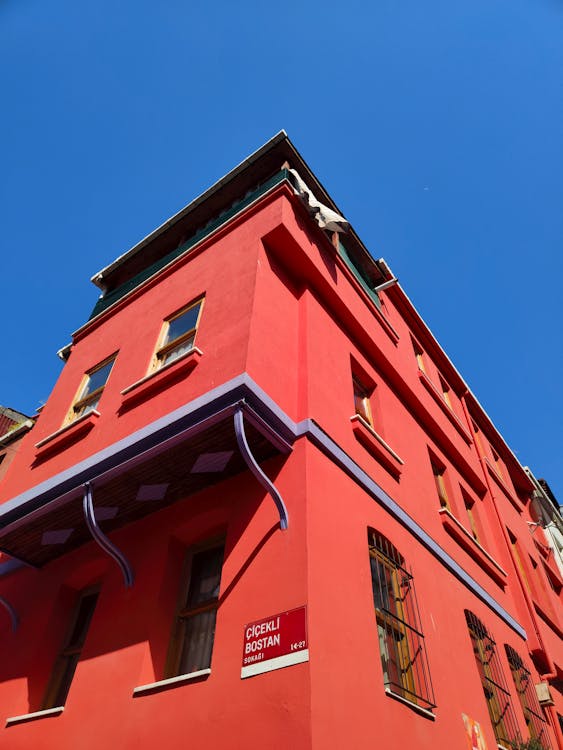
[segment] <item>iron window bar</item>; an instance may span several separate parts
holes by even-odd
[[[530,671],[526,667],[521,657],[511,646],[505,643],[505,651],[522,709],[531,738],[538,739],[546,750],[552,750],[547,730],[547,723],[539,703]]]
[[[514,743],[520,741],[521,737],[512,705],[511,696],[497,652],[495,648],[496,644],[492,636],[481,621],[469,610],[465,610],[465,615],[474,654],[494,733],[498,743],[508,748],[512,748]]]
[[[384,684],[389,691],[427,709],[436,708],[428,664],[423,632],[420,624],[420,613],[415,593],[413,576],[398,551],[384,536],[373,530],[368,530],[368,541],[374,602],[384,677]]]

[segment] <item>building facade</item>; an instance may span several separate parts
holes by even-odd
[[[385,262],[374,260],[285,134],[279,134],[204,194],[92,279],[103,291],[92,315],[62,352],[66,362],[55,388],[0,485],[0,549],[11,559],[0,564],[0,622],[3,648],[0,672],[1,747],[11,748],[244,748],[351,750],[368,746],[490,750],[532,740],[545,748],[561,748],[563,653],[561,647],[561,573],[553,563],[532,508],[533,483],[423,321]]]
[[[21,441],[26,433],[33,427],[34,420],[22,413],[4,406],[0,406],[0,482],[1,482],[16,454]]]

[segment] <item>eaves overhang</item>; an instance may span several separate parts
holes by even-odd
[[[263,391],[247,373],[243,373],[107,448],[12,499],[0,506],[0,548],[18,560],[40,566],[89,541],[91,537],[84,522],[82,508],[85,491],[93,487],[97,498],[96,509],[104,511],[101,518],[104,533],[109,533],[117,527],[162,507],[157,498],[144,498],[140,503],[148,502],[146,514],[130,508],[138,508],[139,480],[150,483],[141,486],[155,489],[160,483],[154,483],[152,471],[145,472],[148,462],[157,461],[169,485],[178,464],[190,452],[205,450],[209,438],[212,452],[223,454],[235,448],[232,425],[241,413],[249,428],[245,433],[254,458],[262,462],[270,457],[287,455],[296,440],[305,437],[346,473],[392,516],[447,569],[525,640],[526,632],[513,616],[454,559],[394,500],[312,419],[295,422]],[[81,529],[72,542],[72,534],[52,553],[36,555],[35,562],[16,552],[25,548],[32,551],[49,545],[40,544],[44,533],[67,531]],[[106,504],[122,492],[131,490],[122,480],[129,475],[132,479],[136,496],[122,503],[125,511],[120,521],[107,517],[107,511],[117,506]],[[178,498],[172,493],[167,500],[174,502],[228,477],[223,474],[214,481],[209,479],[199,488],[181,487]],[[0,565],[0,577],[18,569],[18,561],[10,560]],[[251,467],[241,456],[238,468],[234,465],[232,475]],[[282,511],[279,525],[284,528]],[[227,446],[219,441],[230,440]]]
[[[296,170],[316,199],[337,213],[342,213],[293,144],[285,132],[281,131],[212,186],[109,265],[97,272],[91,279],[103,292],[95,307],[89,322],[95,319],[113,304],[112,300],[123,298],[124,290],[136,288],[146,281],[148,277],[160,272],[168,260],[172,260],[192,250],[194,246],[241,211],[248,202],[257,200],[268,186],[285,179],[289,180],[287,167]],[[351,225],[346,234],[346,248],[357,258],[357,262],[380,282],[388,280],[383,270],[361,241]]]
[[[286,131],[282,130],[262,146],[246,158],[242,162],[126,252],[95,274],[90,280],[102,289],[106,288],[108,280],[126,264],[134,264],[140,252],[152,244],[162,235],[189,217],[189,226],[200,226],[264,181],[280,170],[284,162],[288,162],[303,174],[314,193],[324,203],[339,213],[338,208],[314,174],[289,138]]]
[[[82,509],[84,489],[88,485],[94,490],[95,508],[106,534],[153,512],[246,470],[249,464],[238,448],[235,413],[242,415],[246,424],[246,437],[251,454],[259,462],[290,452],[296,433],[295,424],[244,374],[220,386],[23,493],[0,506],[0,550],[33,566],[39,567],[91,540]]]

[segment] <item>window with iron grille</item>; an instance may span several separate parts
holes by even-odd
[[[495,641],[484,625],[472,612],[465,610],[465,616],[472,644],[477,667],[481,681],[493,729],[498,745],[510,750],[515,742],[521,739],[512,705],[511,698],[500,662],[495,647]]]
[[[545,749],[549,750],[551,746],[548,735],[547,724],[538,701],[536,692],[531,673],[525,666],[519,654],[510,646],[505,643],[505,650],[515,686],[523,712],[528,730],[531,738],[539,740]]]
[[[435,705],[427,658],[412,574],[407,568],[403,558],[392,544],[377,531],[370,529],[368,533],[368,541],[374,604],[384,680],[386,690],[426,709],[433,709]]]
[[[210,669],[215,631],[216,616],[219,602],[219,592],[224,552],[223,544],[191,550],[187,557],[178,606],[168,656],[166,676],[172,677]]]

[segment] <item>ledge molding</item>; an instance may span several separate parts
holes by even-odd
[[[435,714],[430,710],[422,707],[410,700],[394,692],[386,687],[385,692],[387,696],[400,702],[408,706],[417,712],[430,719],[435,720],[436,718]]]
[[[484,460],[489,474],[495,481],[495,482],[509,501],[520,514],[523,512],[523,506],[520,500],[516,498],[504,481],[503,479],[487,457],[485,455]]]
[[[184,683],[209,676],[212,673],[210,668],[204,669],[162,680],[135,687],[133,691],[133,697],[138,696],[184,684]]]
[[[433,382],[423,370],[419,369],[418,376],[422,384],[432,397],[467,444],[471,445],[473,440],[470,434],[454,411],[450,408]]]
[[[92,410],[54,432],[41,440],[35,444],[36,452],[36,458],[40,458],[54,450],[58,450],[70,443],[80,439],[92,429],[95,425],[101,414],[96,410]]]
[[[397,480],[402,473],[404,462],[373,428],[358,413],[349,418],[350,420],[355,437],[387,470]]]
[[[494,580],[502,587],[506,586],[507,580],[507,574],[503,569],[460,522],[447,508],[440,508],[438,511],[443,525],[445,529],[485,571]]]
[[[145,376],[127,387],[121,391],[122,401],[120,409],[126,409],[149,397],[154,393],[165,388],[172,380],[179,379],[193,370],[199,362],[202,356],[202,352],[198,347],[194,347],[178,358],[160,368],[149,373]]]
[[[52,708],[38,711],[17,716],[11,717],[6,720],[6,727],[38,719],[57,716],[61,714],[64,710],[64,705]]]

